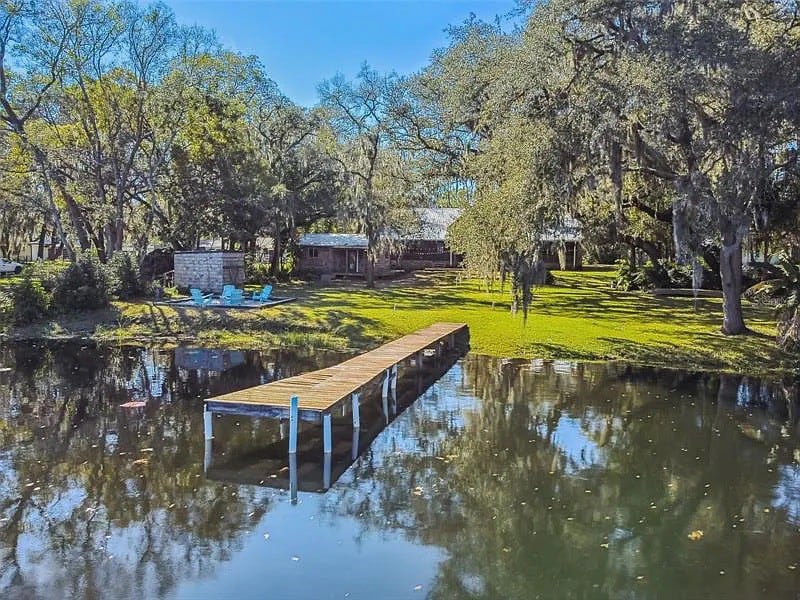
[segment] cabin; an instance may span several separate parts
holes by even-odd
[[[462,209],[456,208],[426,208],[417,210],[418,224],[402,237],[403,243],[399,258],[399,266],[406,270],[413,270],[436,267],[459,267],[464,257],[451,251],[446,242],[446,237],[448,229],[462,213]]]
[[[309,233],[301,236],[298,242],[298,271],[305,274],[318,276],[322,278],[343,277],[364,277],[367,263],[367,236],[363,234],[339,233]],[[389,252],[384,252],[377,259],[375,265],[375,277],[387,276],[392,270],[392,262]]]
[[[427,268],[448,268],[461,266],[463,257],[448,248],[446,240],[448,229],[461,214],[462,208],[427,208],[417,210],[418,219],[415,226],[395,239],[399,242],[400,251],[395,253],[383,252],[376,262],[375,277],[385,277],[399,270],[411,271]],[[303,274],[324,278],[361,277],[365,276],[367,241],[366,235],[349,233],[314,233],[302,235],[298,242],[299,253],[297,271]],[[542,257],[547,269],[576,270],[582,267],[581,242],[582,238],[581,225],[577,220],[567,216],[558,227],[546,233],[542,239]]]
[[[542,259],[547,269],[570,270],[580,270],[582,266],[582,253],[581,249],[582,233],[582,227],[579,221],[571,217],[566,217],[558,227],[552,229],[544,234],[541,240],[542,244]]]

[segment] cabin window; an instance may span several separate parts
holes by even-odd
[[[319,254],[319,249],[317,248],[309,248],[308,251],[308,257],[311,258],[318,258]]]

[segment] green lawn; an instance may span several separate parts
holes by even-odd
[[[648,294],[622,292],[611,288],[614,273],[610,270],[558,273],[557,285],[539,288],[527,318],[511,314],[509,294],[499,290],[489,291],[478,281],[455,282],[453,277],[430,275],[426,283],[414,286],[394,286],[372,292],[365,290],[322,289],[309,293],[305,300],[312,311],[338,315],[350,337],[378,340],[389,339],[438,321],[466,322],[470,327],[471,345],[475,352],[507,357],[533,357],[593,360],[620,359],[655,365],[674,365],[753,372],[782,370],[790,366],[790,358],[775,349],[775,321],[769,311],[747,307],[747,318],[754,335],[732,338],[720,334],[721,299],[655,298]]]
[[[464,322],[469,325],[473,352],[506,357],[534,357],[591,360],[620,359],[643,364],[761,373],[791,370],[793,359],[774,348],[775,324],[771,312],[747,306],[748,323],[755,333],[733,339],[720,334],[721,301],[715,299],[655,298],[648,294],[623,292],[610,288],[614,273],[607,269],[589,269],[582,272],[558,273],[555,285],[538,289],[527,319],[510,313],[508,291],[489,290],[475,280],[459,281],[454,272],[425,272],[369,290],[357,285],[310,286],[301,284],[276,288],[275,295],[299,297],[297,303],[254,311],[217,311],[117,302],[111,310],[52,321],[16,333],[28,337],[84,334],[112,342],[183,343],[244,348],[296,345],[342,349],[365,349],[438,321]]]

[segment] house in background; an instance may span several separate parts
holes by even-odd
[[[463,257],[451,251],[446,242],[447,231],[463,210],[456,208],[428,208],[418,210],[419,222],[415,228],[400,237],[401,249],[399,253],[384,252],[375,263],[375,277],[384,277],[393,273],[399,268],[408,271],[426,268],[459,267]],[[325,278],[348,277],[365,277],[367,240],[365,234],[339,233],[314,233],[302,235],[298,242],[299,252],[297,270],[301,273]],[[572,270],[581,268],[582,255],[580,246],[582,237],[580,222],[568,216],[560,226],[545,234],[542,239],[543,249],[542,257],[548,269]]]
[[[446,244],[446,235],[449,228],[462,213],[462,208],[424,208],[417,211],[419,222],[418,226],[403,236],[403,248],[400,254],[399,261],[401,268],[408,270],[436,267],[459,267],[463,257],[452,252]]]
[[[363,234],[335,233],[312,233],[302,235],[298,242],[299,253],[298,260],[298,271],[305,273],[322,277],[364,277],[366,268],[367,237]],[[390,272],[392,267],[390,255],[387,251],[377,259],[375,265],[375,277],[384,276]]]
[[[578,270],[582,268],[582,254],[581,250],[582,232],[582,227],[579,221],[571,217],[566,217],[561,225],[544,234],[541,241],[543,245],[542,254],[542,259],[548,269],[573,270]]]

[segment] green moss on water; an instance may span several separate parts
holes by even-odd
[[[775,321],[770,311],[747,305],[746,316],[753,335],[732,338],[719,333],[722,316],[721,299],[657,298],[645,293],[632,293],[611,289],[614,272],[605,268],[578,272],[558,273],[555,285],[538,289],[527,317],[511,313],[509,292],[496,286],[492,290],[476,280],[459,280],[457,272],[422,272],[371,291],[356,285],[318,287],[294,285],[275,290],[275,295],[299,297],[295,303],[257,310],[222,311],[155,305],[143,302],[117,302],[112,309],[38,326],[42,332],[57,330],[63,335],[89,335],[103,341],[117,343],[191,344],[242,349],[293,346],[340,350],[369,348],[438,321],[463,322],[469,324],[471,349],[477,353],[506,357],[594,360],[618,359],[642,364],[755,373],[783,373],[795,368],[796,360],[775,348]],[[26,329],[14,333],[25,337]]]

